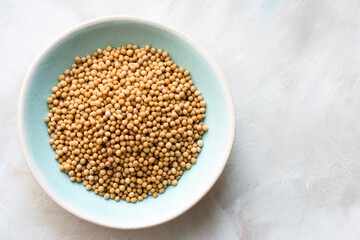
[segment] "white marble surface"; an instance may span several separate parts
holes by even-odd
[[[0,239],[88,239],[240,239],[244,240],[301,239],[359,239],[360,233],[360,33],[360,2],[356,0],[337,1],[325,0],[300,1],[296,0],[216,1],[59,1],[10,1],[0,0],[0,103]],[[234,148],[225,171],[211,192],[193,208],[173,221],[156,227],[133,231],[109,229],[86,222],[65,211],[52,201],[41,189],[30,173],[20,149],[16,123],[19,90],[25,74],[34,58],[52,41],[64,31],[77,24],[96,17],[115,14],[135,15],[164,22],[184,32],[205,47],[219,63],[231,86],[236,107],[237,121],[237,132]]]

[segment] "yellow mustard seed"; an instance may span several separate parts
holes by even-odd
[[[147,44],[144,48],[129,44],[125,46],[114,48],[109,46],[104,49],[97,49],[92,56],[76,57],[71,69],[67,69],[58,77],[59,83],[51,89],[52,93],[46,100],[50,110],[45,119],[51,139],[49,143],[56,152],[55,159],[61,164],[59,170],[68,174],[71,181],[82,182],[86,189],[107,199],[122,200],[129,202],[141,201],[149,196],[158,197],[158,193],[164,193],[169,185],[177,185],[181,175],[194,164],[203,145],[202,136],[209,129],[203,122],[206,111],[206,103],[191,79],[189,71],[171,61],[169,54],[165,50],[152,48]]]

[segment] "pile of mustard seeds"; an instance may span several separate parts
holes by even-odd
[[[157,197],[159,193],[163,193],[168,185],[177,185],[180,176],[195,163],[203,145],[202,136],[208,129],[204,123],[206,103],[200,93],[193,84],[188,71],[176,65],[164,50],[152,48],[148,45],[143,48],[131,44],[115,48],[98,49],[92,56],[76,57],[71,69],[65,70],[63,75],[59,75],[59,83],[52,90],[52,95],[46,100],[50,110],[45,119],[51,137],[50,142],[56,153],[55,159],[60,163],[60,170],[68,174],[71,181],[82,182],[87,190],[91,190],[107,199],[111,198],[117,201],[121,199],[131,202],[141,201],[149,196]]]

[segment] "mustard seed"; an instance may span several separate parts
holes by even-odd
[[[58,77],[59,83],[51,89],[51,95],[46,100],[50,109],[45,119],[51,139],[49,142],[56,153],[55,158],[60,164],[59,170],[68,174],[70,181],[82,182],[86,189],[107,199],[122,200],[133,202],[141,201],[149,196],[157,197],[170,185],[177,185],[181,175],[195,163],[203,145],[202,136],[209,129],[203,122],[206,110],[206,104],[200,92],[194,85],[189,72],[171,61],[169,54],[165,50],[152,48],[148,45],[142,48],[130,44],[125,46],[114,48],[109,46],[104,49],[97,49],[92,56],[76,57],[71,69],[67,69]]]

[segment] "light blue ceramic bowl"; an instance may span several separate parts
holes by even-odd
[[[147,20],[131,17],[108,17],[91,21],[76,27],[63,35],[47,48],[35,62],[27,75],[22,89],[19,107],[19,131],[25,157],[33,174],[47,194],[68,211],[86,220],[109,227],[129,229],[147,227],[162,223],[174,218],[189,209],[207,193],[221,174],[227,161],[233,144],[235,128],[235,119],[234,108],[230,90],[223,74],[213,59],[200,46],[183,34],[169,27]],[[157,198],[150,197],[141,202],[133,204],[122,201],[107,200],[86,190],[82,184],[70,182],[69,177],[59,170],[59,164],[54,158],[54,152],[49,144],[49,137],[44,119],[48,111],[46,100],[51,94],[51,88],[57,84],[57,77],[66,69],[70,67],[75,56],[84,56],[92,53],[99,48],[104,48],[108,45],[121,46],[129,43],[141,46],[149,44],[153,47],[167,51],[174,62],[190,71],[191,77],[195,85],[201,92],[207,103],[205,124],[209,125],[209,130],[203,137],[204,146],[194,166],[184,173],[176,187],[171,186]]]

